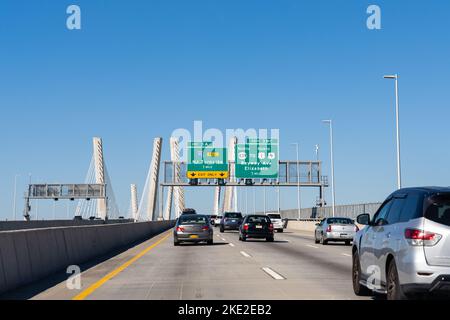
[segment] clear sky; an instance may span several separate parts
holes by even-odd
[[[335,133],[336,195],[338,204],[383,200],[396,186],[395,145],[394,82],[382,79],[384,74],[396,73],[400,75],[401,134],[404,186],[449,185],[450,173],[449,122],[450,28],[448,17],[450,6],[449,1],[273,0],[105,0],[37,1],[1,0],[0,8],[0,219],[12,218],[14,176],[18,173],[18,214],[23,210],[22,194],[31,172],[34,182],[83,182],[89,166],[92,136],[104,138],[105,156],[120,207],[125,210],[129,207],[129,185],[136,182],[141,192],[145,182],[154,137],[161,136],[167,141],[175,128],[193,129],[193,120],[203,120],[205,128],[280,128],[281,159],[295,159],[295,150],[289,143],[300,142],[301,159],[314,159],[314,144],[320,144],[325,173],[329,175],[329,144],[327,127],[321,123],[322,119],[333,119]],[[212,209],[212,193],[203,190],[188,193],[188,205],[207,211]],[[80,5],[82,12],[82,30],[66,29],[66,8],[71,4]],[[382,12],[382,30],[370,30],[366,27],[367,7],[372,4],[380,5]],[[295,190],[283,191],[282,204],[283,208],[296,208]],[[315,203],[316,192],[305,192],[302,197],[304,207]],[[57,217],[65,217],[65,207],[59,204]],[[41,217],[51,217],[50,209],[42,209]],[[274,192],[270,191],[271,207],[275,209]],[[164,156],[168,156],[167,143]]]

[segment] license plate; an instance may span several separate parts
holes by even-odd
[[[197,239],[200,237],[197,235],[191,235],[190,238],[193,239]]]
[[[257,224],[256,229],[262,229],[264,227],[259,225],[258,225]]]
[[[341,237],[347,237],[349,235],[347,234],[340,234]]]

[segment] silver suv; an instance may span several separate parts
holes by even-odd
[[[450,188],[427,187],[429,188],[411,188],[398,190],[389,196],[371,220],[368,214],[358,215],[357,222],[366,226],[355,235],[353,246],[353,287],[356,295],[369,295],[373,292],[387,294],[388,300],[399,300],[413,297],[417,294],[426,295],[432,293],[450,293]]]

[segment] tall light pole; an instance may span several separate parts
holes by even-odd
[[[16,174],[14,180],[14,191],[13,208],[13,220],[16,221],[17,219],[17,180],[20,175]]]
[[[298,212],[298,220],[302,219],[301,218],[301,199],[300,188],[301,184],[300,179],[300,172],[299,153],[299,143],[292,143],[290,144],[296,147],[296,152],[297,170],[297,194]]]
[[[400,140],[399,119],[399,103],[398,82],[398,75],[396,74],[394,75],[385,75],[384,78],[387,79],[395,80],[395,84],[396,106],[396,133],[397,155],[397,183],[398,189],[401,189],[402,185],[401,176],[401,171],[400,144]]]
[[[334,218],[335,216],[335,206],[336,208],[335,199],[335,186],[334,167],[334,163],[333,144],[333,131],[332,120],[323,120],[323,123],[325,123],[329,125],[330,131],[330,149],[331,165],[331,169],[332,189],[332,212]]]

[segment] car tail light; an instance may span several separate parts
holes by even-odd
[[[177,227],[176,231],[179,232],[184,232],[185,230],[185,228],[181,227]]]
[[[248,231],[249,229],[249,225],[248,224],[244,224],[243,228],[244,228],[245,231]]]
[[[433,246],[437,244],[441,239],[442,235],[435,233],[417,229],[406,229],[405,232],[405,237],[411,245],[416,246]]]
[[[271,223],[269,226],[269,231],[273,231],[274,229],[274,225]]]
[[[205,226],[201,229],[204,231],[208,231],[209,230],[209,226]]]
[[[332,227],[330,224],[327,228],[326,232],[332,232]]]

